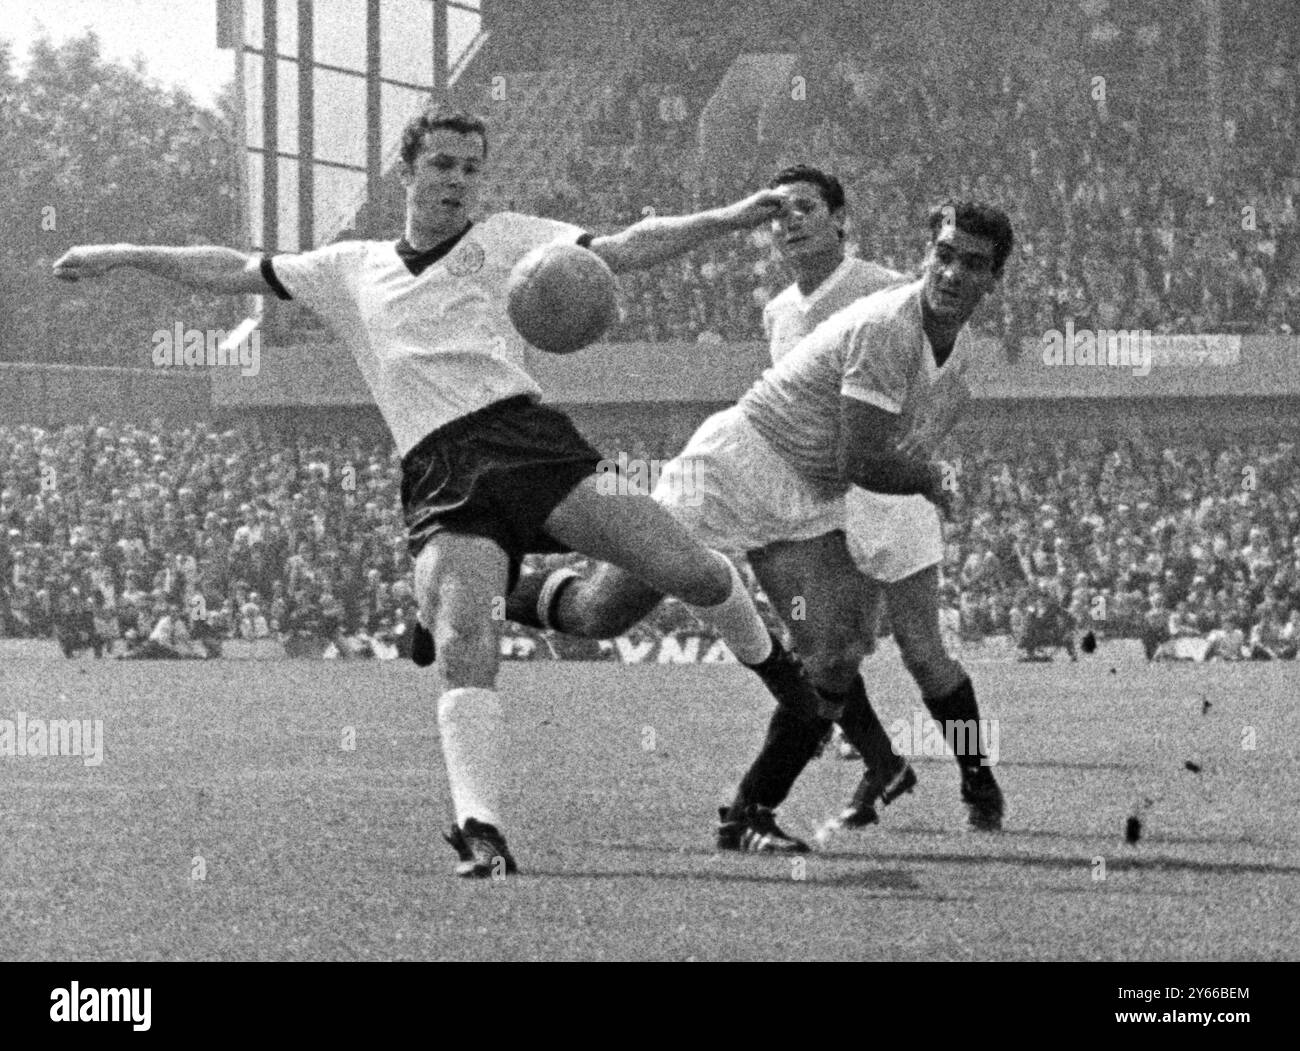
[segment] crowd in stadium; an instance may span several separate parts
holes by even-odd
[[[778,162],[810,158],[839,174],[849,193],[856,253],[907,271],[918,265],[923,244],[918,227],[926,207],[947,193],[982,196],[1007,209],[1017,229],[1018,251],[1004,291],[982,311],[975,329],[1003,340],[1009,355],[1072,317],[1076,327],[1146,329],[1159,333],[1293,333],[1300,330],[1300,168],[1296,145],[1300,80],[1282,39],[1233,50],[1220,112],[1221,136],[1187,115],[1207,110],[1201,34],[1153,24],[1113,24],[1103,4],[1074,64],[1064,68],[1048,44],[1031,44],[1016,68],[953,62],[942,53],[912,55],[887,38],[820,40],[814,23],[791,48],[800,55],[796,69],[818,72],[799,123],[809,133],[759,147],[705,173],[692,172],[683,141],[715,86],[692,49],[689,24],[665,35],[654,69],[608,83],[588,143],[575,143],[567,169],[531,178],[532,196],[513,205],[589,225],[623,226],[652,208],[663,215],[733,198],[764,182]],[[781,285],[762,232],[695,253],[689,259],[621,279],[625,317],[611,337],[618,340],[759,339],[759,308]],[[628,140],[610,146],[606,129],[624,128]]]
[[[734,200],[766,182],[783,163],[808,161],[838,173],[849,195],[851,251],[908,272],[921,261],[926,209],[950,193],[983,196],[1009,211],[1019,242],[1003,284],[972,323],[1014,359],[1052,328],[1147,329],[1156,333],[1300,333],[1300,77],[1286,36],[1247,16],[1224,27],[1221,69],[1212,74],[1199,7],[1085,1],[1066,5],[967,5],[970,39],[999,42],[988,48],[946,47],[936,26],[870,18],[869,6],[791,1],[764,15],[717,5],[682,5],[660,24],[629,29],[621,44],[593,32],[581,69],[595,98],[580,131],[554,130],[555,114],[539,104],[524,138],[542,143],[514,182],[489,164],[484,204],[565,219],[604,233],[655,213],[673,214]],[[613,341],[713,341],[761,338],[761,306],[787,282],[763,231],[723,239],[680,260],[619,277],[622,319],[607,335]],[[154,286],[127,282],[110,297],[93,288],[54,299],[40,316],[41,360],[141,367],[157,317],[170,319]],[[720,153],[701,140],[701,118],[731,63],[758,40],[766,57],[791,56],[804,91],[761,137]],[[536,56],[515,56],[523,70],[573,74],[575,40],[560,26],[555,41],[532,40]],[[320,328],[291,305],[270,316],[272,338],[314,339]],[[23,361],[35,353],[23,338],[0,342],[0,358]],[[389,220],[350,231],[356,236],[395,238],[398,224]],[[106,338],[91,351],[77,337],[91,315]],[[495,128],[506,122],[490,95],[474,104]],[[1248,6],[1281,8],[1280,0],[1255,0]],[[180,211],[179,196],[157,213]],[[198,308],[224,318],[220,304]],[[144,236],[124,227],[111,237]]]
[[[25,426],[0,426],[0,574],[0,632],[6,637],[57,638],[68,653],[87,648],[143,656],[200,656],[218,652],[222,640],[267,638],[332,646],[340,656],[401,652],[415,613],[398,500],[398,462],[389,447],[342,436],[320,444],[243,424],[223,432],[202,425],[173,429],[93,422],[47,431]],[[1023,444],[968,440],[948,452],[959,473],[962,499],[948,531],[945,614],[967,639],[1009,634],[1027,650],[1070,644],[1080,636],[1142,638],[1150,656],[1180,636],[1204,640],[1210,656],[1295,658],[1300,641],[1300,465],[1295,444],[1280,433],[1210,451],[1203,443],[1164,444],[1133,437],[1114,442]],[[675,428],[637,434],[609,425],[591,438],[606,452],[632,448],[649,459],[671,456],[683,439]],[[699,620],[671,601],[641,631],[700,630]]]
[[[0,429],[0,454],[6,466],[0,497],[0,562],[6,580],[0,608],[4,635],[86,641],[88,637],[163,656],[166,649],[199,656],[206,640],[277,637],[341,640],[364,636],[395,644],[414,613],[396,487],[396,462],[386,453],[339,441],[328,449],[274,440],[250,425],[222,433],[202,427],[177,430],[93,423],[46,432],[24,426]]]
[[[1149,658],[1177,638],[1200,638],[1208,644],[1207,657],[1295,658],[1300,643],[1300,487],[1296,444],[1277,434],[1266,439],[1231,443],[1212,452],[1202,441],[1167,445],[1136,438],[1103,445],[1100,441],[1038,443],[1016,455],[986,446],[957,459],[966,483],[964,507],[950,528],[947,580],[966,636],[1006,632],[1034,650],[1032,632],[1050,644],[1065,644],[1072,632],[1142,639]]]
[[[838,173],[849,194],[853,251],[905,271],[919,263],[924,210],[945,193],[982,196],[1009,210],[1018,241],[1004,286],[976,315],[975,330],[999,339],[1009,356],[1053,327],[1142,328],[1169,333],[1292,333],[1300,331],[1299,76],[1284,41],[1228,26],[1222,82],[1213,97],[1205,73],[1205,37],[1192,10],[1149,21],[1137,6],[1086,0],[1017,26],[1013,2],[971,38],[1008,34],[999,47],[961,51],[961,62],[897,23],[849,25],[817,19],[822,8],[841,18],[856,5],[783,4],[766,29],[717,5],[682,4],[680,16],[627,37],[627,54],[591,54],[621,70],[604,77],[597,118],[510,206],[601,230],[735,199],[764,183],[780,163],[805,159]],[[213,653],[223,639],[326,640],[342,654],[402,648],[415,614],[398,498],[398,462],[388,446],[348,437],[317,443],[244,425],[222,432],[201,424],[179,429],[92,422],[53,431],[0,425],[0,635],[146,655]],[[1213,656],[1295,657],[1300,635],[1300,478],[1294,445],[1276,433],[1247,444],[1166,443],[1135,439],[1106,444],[966,445],[948,457],[961,468],[963,498],[949,531],[945,605],[963,636],[1012,635],[1030,652],[1087,634],[1141,638],[1151,656],[1181,637],[1205,640]],[[608,339],[713,341],[761,338],[761,306],[787,282],[762,231],[717,242],[680,260],[619,277],[623,314]],[[729,162],[699,170],[692,159],[701,112],[733,58],[755,39],[809,73],[805,112]],[[597,447],[644,460],[671,458],[690,433],[677,419],[654,430],[610,423],[592,437]],[[698,624],[682,607],[668,602],[655,617],[658,630]],[[537,36],[538,59],[567,53]]]

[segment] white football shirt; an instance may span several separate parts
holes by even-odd
[[[841,443],[840,396],[855,397],[902,417],[902,433],[907,433],[928,410],[930,388],[943,372],[965,370],[971,356],[971,336],[964,325],[942,370],[936,363],[922,328],[921,301],[923,278],[861,298],[822,323],[777,362],[739,401],[740,409],[764,438],[826,499],[843,494],[848,488],[838,469],[838,453]]]
[[[763,313],[763,327],[769,342],[773,363],[777,362],[820,323],[858,299],[907,280],[904,274],[852,256],[846,256],[835,270],[806,297],[794,282],[765,305]]]
[[[277,294],[300,302],[324,319],[352,352],[403,457],[433,430],[498,401],[518,395],[541,396],[541,389],[525,369],[525,344],[507,317],[507,283],[514,264],[532,249],[555,241],[578,242],[585,236],[581,229],[568,223],[514,213],[497,213],[473,224],[446,255],[414,274],[393,242],[343,241],[301,254],[277,255],[268,260]]]

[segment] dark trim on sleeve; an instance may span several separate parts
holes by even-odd
[[[260,264],[260,271],[265,281],[279,299],[284,300],[292,300],[292,296],[280,281],[273,268],[272,257],[268,254],[263,254]]]

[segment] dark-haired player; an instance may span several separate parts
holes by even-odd
[[[972,708],[965,695],[973,689],[963,668],[948,653],[939,628],[938,574],[944,550],[938,509],[922,496],[884,494],[852,485],[846,495],[846,535],[849,554],[864,577],[862,633],[869,645],[875,636],[882,600],[887,606],[890,626],[903,660],[932,716],[943,726]],[[795,282],[769,302],[763,314],[774,364],[823,321],[853,300],[907,280],[905,275],[845,255],[843,249],[844,193],[837,179],[813,167],[796,166],[780,172],[773,183],[789,185],[795,192],[785,213],[773,221],[776,248],[795,275]],[[887,804],[916,785],[916,777],[907,761],[896,756],[882,769],[868,769],[848,807],[820,830],[823,838],[842,828],[862,827],[877,821],[876,802]],[[773,716],[764,746],[748,777],[754,778],[770,765],[784,772],[770,790],[774,796],[780,785],[816,753],[808,734],[797,727],[801,720],[779,710]],[[957,756],[963,772],[963,793],[972,826],[983,831],[1000,827],[1003,805],[995,784]],[[968,393],[960,383],[943,409],[942,430],[954,423]],[[929,453],[942,435],[931,430],[927,442]]]
[[[701,610],[783,703],[813,705],[818,701],[789,656],[770,638],[730,560],[706,548],[649,497],[603,495],[595,484],[600,455],[577,432],[564,414],[539,404],[541,390],[525,369],[524,345],[506,317],[506,284],[513,265],[536,246],[562,239],[586,245],[618,272],[648,267],[723,234],[760,225],[783,207],[783,196],[767,189],[727,207],[687,216],[650,218],[613,235],[593,238],[573,225],[509,212],[473,219],[488,150],[483,122],[463,114],[428,111],[405,128],[400,171],[406,194],[405,234],[398,242],[346,241],[296,255],[263,256],[220,247],[83,246],[72,249],[54,264],[55,276],[72,281],[129,266],[203,290],[233,294],[266,294],[299,301],[326,319],[352,351],[403,456],[402,497],[421,620],[435,637],[443,686],[436,712],[457,821],[447,838],[459,855],[458,875],[483,877],[515,870],[501,830],[503,711],[497,688],[500,621],[493,616],[495,599],[509,591],[524,553],[573,549],[617,565]],[[427,634],[422,664],[432,658]]]
[[[716,549],[745,551],[762,587],[785,618],[811,678],[869,767],[854,808],[860,813],[914,778],[906,761],[895,755],[868,703],[857,668],[868,646],[863,630],[864,583],[845,542],[844,497],[852,485],[898,497],[915,495],[942,506],[950,499],[942,467],[925,458],[954,422],[968,395],[962,375],[972,351],[966,322],[999,278],[1014,241],[1010,221],[996,207],[952,201],[929,214],[929,239],[922,277],[850,302],[783,354],[736,406],[709,418],[662,473],[654,496],[698,537]],[[723,849],[806,850],[806,846],[777,829],[771,814],[817,749],[828,723],[811,715],[777,713],[762,753],[743,781],[736,801],[724,812],[718,840]],[[613,635],[642,617],[659,598],[652,587],[609,565],[584,581],[562,569],[514,598],[513,619],[528,618],[535,597],[535,623],[576,634]],[[1003,802],[978,740],[972,754],[961,756],[964,796],[978,827],[998,827]],[[822,234],[829,250],[808,270],[833,276],[829,218],[813,203],[803,220],[788,218],[787,246]],[[974,694],[964,676],[944,695],[927,692],[932,712],[945,720],[979,719]],[[784,187],[793,197],[820,182],[804,177]]]
[[[763,312],[763,325],[774,365],[816,326],[861,297],[906,281],[907,275],[845,252],[847,213],[845,190],[837,177],[813,166],[796,163],[777,172],[768,185],[787,191],[787,208],[771,223],[772,245],[796,279],[767,303]],[[743,779],[733,803],[722,813],[721,847],[727,848],[735,837],[727,834],[728,826],[756,802],[773,809],[783,801],[806,762],[819,752],[833,723],[822,719],[812,726],[803,715],[778,709],[772,714],[763,748]],[[909,765],[889,755],[874,773],[875,791],[869,786],[862,793],[864,800],[890,801],[916,783]],[[876,629],[875,593],[868,588],[863,595],[863,617],[857,630],[870,646]],[[860,674],[851,687],[849,706],[870,706]],[[806,850],[803,841],[789,837],[787,842],[766,841],[765,849]],[[921,496],[883,499],[915,500],[937,517],[932,505]],[[877,751],[881,747],[870,715],[865,722]],[[860,585],[851,577],[842,584],[846,589]],[[862,815],[875,815],[865,804]],[[741,846],[756,842],[749,836]],[[864,783],[874,776],[870,769]]]

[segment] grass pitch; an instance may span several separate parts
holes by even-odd
[[[919,789],[882,812],[883,823],[800,859],[716,854],[711,845],[716,815],[760,743],[771,703],[753,677],[735,665],[505,664],[502,673],[514,774],[507,830],[523,874],[507,882],[459,882],[439,833],[450,812],[434,717],[435,676],[404,663],[286,662],[145,663],[8,661],[0,664],[0,718],[102,719],[105,758],[93,768],[76,757],[0,757],[0,957],[10,960],[717,959],[981,960],[1292,959],[1300,958],[1299,664],[1118,666],[1097,659],[1077,665],[970,664],[985,716],[999,721],[999,776],[1009,803],[1005,832],[991,836],[965,832],[954,761],[938,756],[916,758]],[[825,757],[808,770],[780,814],[784,827],[805,837],[852,793],[859,765]],[[892,652],[868,662],[868,684],[884,723],[912,719],[920,700]],[[1144,835],[1134,847],[1124,843],[1125,820],[1140,806]]]

